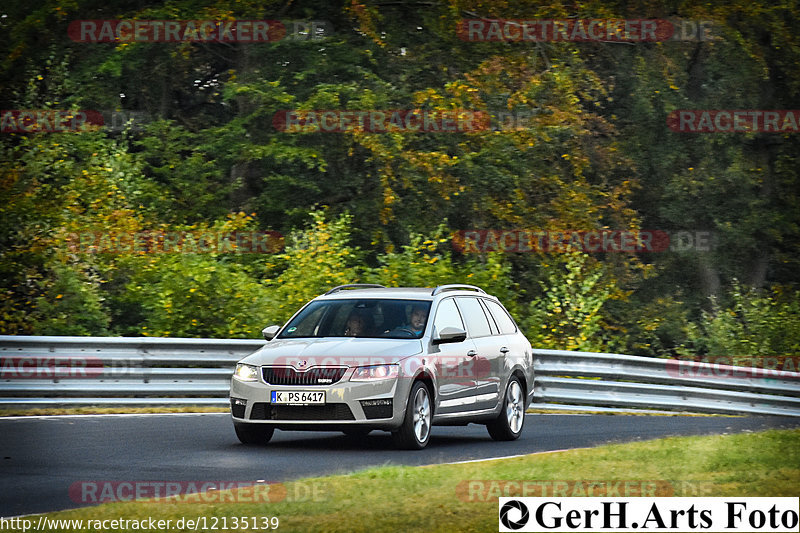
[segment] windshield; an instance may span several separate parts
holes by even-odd
[[[333,337],[387,338],[403,339],[421,338],[427,323],[431,302],[422,300],[378,299],[338,299],[334,300],[312,302],[290,321],[278,337],[282,338]]]

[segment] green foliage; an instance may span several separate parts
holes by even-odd
[[[113,308],[122,312],[116,319],[118,331],[126,335],[227,338],[256,338],[263,327],[264,318],[272,307],[271,294],[257,276],[265,261],[260,255],[235,252],[194,252],[190,244],[185,244],[180,253],[151,253],[127,254],[119,260],[119,268],[114,272],[116,289],[113,294]],[[210,228],[207,224],[175,227],[170,230],[202,235],[211,232],[218,235],[252,231],[254,227],[252,217],[239,212],[217,221]]]
[[[31,314],[32,330],[41,335],[107,335],[110,322],[110,317],[104,305],[104,297],[99,287],[101,280],[59,264],[52,273],[51,277],[43,288],[43,294],[37,298],[34,304],[34,310]]]
[[[761,354],[797,353],[797,274],[800,270],[800,136],[787,134],[677,134],[665,127],[667,113],[679,109],[793,109],[800,96],[796,2],[756,0],[630,7],[627,2],[544,3],[527,0],[421,3],[412,10],[393,1],[288,2],[155,0],[107,6],[78,1],[10,4],[4,7],[0,95],[6,109],[72,109],[134,111],[150,117],[143,129],[0,135],[0,333],[25,334],[55,332],[87,335],[256,336],[263,325],[283,322],[306,301],[336,285],[361,281],[395,285],[475,284],[500,297],[537,346],[671,356],[681,352]],[[713,21],[714,40],[641,44],[464,42],[452,30],[471,15],[492,18],[676,18]],[[450,248],[449,236],[459,229],[512,229],[560,231],[636,229],[711,231],[716,245],[706,252],[577,255],[488,253],[464,256]],[[243,19],[326,20],[335,31],[321,39],[252,44],[119,42],[93,45],[66,40],[65,27],[72,20],[119,18],[164,20]],[[276,112],[288,109],[313,110],[425,109],[531,113],[521,128],[453,133],[407,132],[284,133],[272,125]],[[194,228],[273,229],[288,235],[286,250],[274,256],[75,253],[68,238],[94,232],[170,231]]]
[[[511,267],[501,253],[489,253],[483,260],[471,258],[460,262],[455,261],[446,246],[450,239],[443,237],[444,228],[442,225],[435,234],[427,238],[418,234],[412,234],[410,243],[403,246],[401,252],[391,251],[376,256],[380,266],[371,270],[367,276],[368,281],[391,287],[401,286],[408,287],[431,287],[452,283],[460,283],[479,286],[489,293],[497,296],[509,306],[512,313],[516,308],[515,288],[510,273]]]
[[[522,326],[532,344],[539,348],[585,351],[601,351],[608,340],[603,331],[603,307],[615,291],[613,281],[609,280],[604,265],[592,260],[588,255],[578,252],[570,252],[542,265],[545,280],[540,282],[543,294],[541,298],[529,303],[527,317],[522,321]]]
[[[779,288],[767,292],[745,287],[735,281],[729,296],[730,304],[723,306],[714,298],[711,310],[703,313],[702,320],[690,326],[688,344],[680,351],[686,356],[730,357],[734,364],[743,361],[747,367],[753,358],[800,357],[800,293]]]
[[[335,286],[358,282],[358,251],[349,244],[351,216],[344,214],[331,221],[326,220],[324,211],[312,211],[310,225],[303,230],[294,233],[288,240],[285,252],[277,256],[274,262],[266,266],[269,278],[264,281],[275,304],[263,317],[265,324],[282,324],[307,301]]]
[[[309,300],[335,286],[356,282],[376,283],[391,287],[403,286],[428,287],[449,283],[462,283],[478,285],[508,303],[511,311],[515,310],[515,300],[509,266],[500,254],[491,254],[483,261],[475,259],[460,263],[455,261],[449,251],[439,248],[450,240],[442,236],[443,227],[436,235],[427,238],[421,235],[412,235],[410,244],[403,246],[400,252],[391,251],[376,255],[377,267],[367,267],[362,253],[350,244],[352,216],[346,214],[330,219],[322,209],[310,213],[312,220],[306,228],[292,235],[284,253],[278,254],[267,267],[271,277],[264,281],[273,304],[265,317],[267,323],[282,323]]]
[[[0,259],[0,287],[6,297],[0,331],[10,333],[36,333],[40,328],[45,331],[71,331],[67,321],[76,320],[74,331],[83,334],[101,334],[112,324],[102,296],[106,273],[115,269],[115,262],[96,257],[79,257],[70,251],[70,242],[75,242],[80,234],[91,232],[136,231],[142,223],[142,217],[131,208],[132,201],[136,201],[140,187],[136,163],[124,145],[94,132],[41,134],[19,139],[17,144],[2,145],[4,158],[0,164],[0,240],[4,249]],[[63,302],[55,301],[58,294],[67,299]],[[36,317],[33,321],[26,319],[26,314]]]
[[[124,299],[127,303],[137,303],[141,319],[137,324],[137,328],[126,333],[130,335],[139,335],[171,337],[250,338],[256,337],[264,326],[264,317],[268,315],[272,302],[267,291],[247,270],[237,263],[222,261],[210,254],[173,254],[148,262],[127,284]]]
[[[688,316],[689,312],[687,305],[675,297],[658,296],[649,301],[642,295],[637,295],[637,299],[643,301],[634,306],[630,301],[622,302],[609,302],[608,306],[613,316],[613,322],[619,325],[619,334],[610,336],[609,344],[610,352],[666,358],[676,357],[678,348],[687,341],[689,327],[693,325]]]

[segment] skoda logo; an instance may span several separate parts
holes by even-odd
[[[308,363],[308,361],[306,360],[301,360],[297,362],[297,368],[301,369],[306,367]]]
[[[529,519],[529,511],[526,505],[520,501],[516,500],[508,500],[502,507],[499,512],[500,520],[504,527],[514,530],[520,529],[526,525]],[[517,510],[519,513],[519,519],[516,521],[511,520],[508,515],[513,510]]]

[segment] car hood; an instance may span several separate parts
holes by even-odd
[[[375,339],[346,337],[348,338],[274,339],[258,350],[241,361],[252,365],[279,365],[298,366],[299,361],[306,361],[305,366],[334,366],[338,365],[353,366],[393,363],[422,352],[422,341],[417,339]]]

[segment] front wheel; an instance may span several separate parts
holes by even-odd
[[[524,406],[525,402],[523,389],[518,377],[512,375],[509,380],[504,398],[503,407],[498,417],[487,425],[487,429],[492,439],[499,441],[509,441],[518,439],[522,431],[524,420],[525,411]]]
[[[235,433],[242,444],[251,445],[265,445],[270,441],[274,433],[274,427],[260,424],[255,424],[234,422]]]
[[[399,429],[392,433],[393,440],[399,448],[419,450],[425,448],[429,441],[432,419],[432,404],[429,391],[423,382],[418,381],[413,384],[409,397],[403,422]]]

